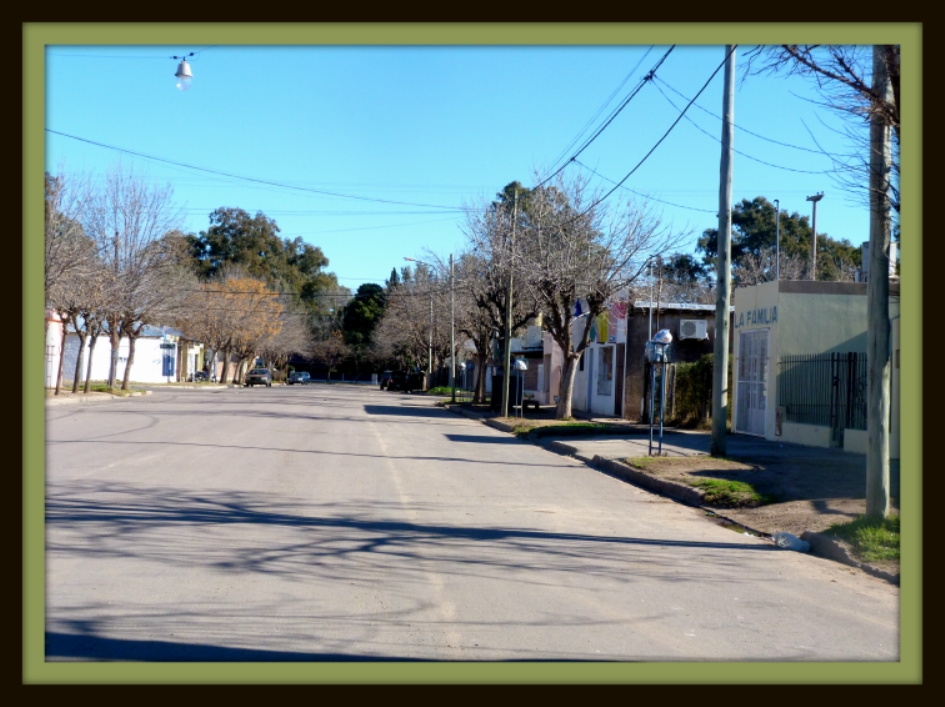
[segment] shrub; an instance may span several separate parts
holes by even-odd
[[[676,364],[675,393],[674,409],[675,415],[675,423],[680,426],[697,426],[705,424],[711,418],[713,378],[713,354],[705,354],[697,362]]]

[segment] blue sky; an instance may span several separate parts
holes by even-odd
[[[185,214],[184,231],[205,231],[214,208],[237,207],[275,219],[282,238],[300,237],[323,250],[340,283],[354,291],[362,282],[382,282],[409,257],[423,258],[427,249],[444,257],[463,248],[463,205],[491,197],[512,179],[530,186],[571,158],[633,92],[638,91],[567,169],[582,169],[604,193],[627,177],[606,201],[648,198],[667,224],[693,235],[684,252],[694,253],[695,240],[704,229],[717,226],[724,45],[700,45],[642,44],[511,46],[362,46],[231,44],[209,35],[204,43],[123,45],[108,34],[94,42],[49,42],[45,49],[45,162],[47,171],[102,176],[119,165],[159,185],[169,184]],[[798,78],[745,76],[746,45],[738,50],[732,201],[764,196],[785,210],[811,216],[810,194],[825,192],[817,213],[818,232],[859,245],[868,239],[868,213],[861,195],[844,192],[831,174],[832,161],[819,152],[848,152],[836,115],[821,106],[811,82]],[[175,88],[176,57],[187,55],[195,78],[187,91]],[[659,64],[654,80],[641,86],[641,79]],[[700,94],[680,121],[681,108]]]

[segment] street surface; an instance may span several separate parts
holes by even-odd
[[[96,404],[49,406],[46,412],[46,661],[331,661],[382,660],[478,661],[898,661],[899,657],[899,595],[896,586],[829,561],[785,550],[710,522],[699,511],[655,496],[579,463],[439,408],[433,399],[364,386],[318,385],[217,390],[161,389],[148,396]]]

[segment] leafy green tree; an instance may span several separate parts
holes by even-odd
[[[330,262],[320,248],[304,242],[301,238],[283,239],[278,236],[280,229],[274,220],[259,212],[252,216],[242,209],[223,207],[211,212],[209,230],[188,237],[191,255],[194,260],[197,273],[204,279],[211,279],[222,275],[228,265],[238,265],[250,276],[262,279],[278,290],[294,295],[311,315],[322,317],[330,311],[323,295],[342,291],[335,275],[324,270]]]
[[[387,299],[384,287],[371,283],[365,283],[359,287],[354,297],[345,305],[342,315],[342,323],[344,343],[355,350],[365,350],[371,345],[373,338],[373,332],[383,315],[387,305]]]
[[[751,200],[744,199],[732,208],[732,234],[731,255],[733,275],[736,286],[745,286],[775,279],[776,271],[780,270],[780,279],[803,279],[808,277],[811,245],[811,227],[807,216],[781,210],[779,227],[776,206],[763,197],[759,196]],[[860,261],[859,249],[846,240],[837,241],[820,232],[817,237],[817,280],[850,280]],[[697,252],[703,253],[703,262],[706,267],[714,269],[717,255],[718,233],[715,228],[704,231],[697,244]],[[780,268],[776,268],[778,229],[780,229]]]

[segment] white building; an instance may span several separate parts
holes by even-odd
[[[182,332],[170,327],[145,326],[142,334],[135,342],[135,357],[131,370],[131,380],[138,383],[163,383],[187,380],[193,371],[202,370],[203,346],[186,340]],[[63,374],[63,387],[72,385],[80,349],[80,339],[72,328],[65,332],[61,321],[55,314],[47,311],[45,359],[45,383],[47,388],[55,388],[63,334],[65,338]],[[100,335],[95,344],[90,372],[88,367],[91,339],[87,336],[82,357],[82,365],[79,377],[81,383],[88,377],[93,381],[108,381],[112,355],[111,346],[108,335]],[[116,379],[123,380],[129,352],[129,340],[123,336],[119,342]]]

